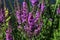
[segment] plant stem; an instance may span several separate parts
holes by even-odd
[[[54,9],[54,13],[58,4],[58,1],[60,0],[56,0],[55,8]]]

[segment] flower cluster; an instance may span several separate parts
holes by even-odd
[[[57,14],[60,14],[60,5],[59,3],[57,10]]]
[[[30,1],[33,7],[34,6],[38,3],[38,1],[40,0],[30,0]]]
[[[16,18],[19,25],[18,24],[18,28],[21,28],[23,26],[20,24],[24,24],[23,27],[25,31],[29,36],[34,35],[36,35],[40,33],[40,30],[43,24],[43,21],[41,19],[42,12],[44,9],[44,4],[42,2],[41,7],[39,10],[38,8],[36,12],[34,17],[33,13],[33,9],[30,13],[28,10],[28,6],[26,2],[24,1],[20,10],[21,11],[17,10],[15,11],[16,13]],[[36,0],[32,1],[34,0],[30,0],[32,4],[34,4],[38,1]],[[40,10],[41,8],[41,12]],[[19,5],[18,4],[18,6],[19,6]],[[43,7],[42,8],[42,6],[43,6]]]
[[[43,35],[43,39],[46,39],[46,36],[47,36],[48,39],[49,35],[48,36],[44,34],[51,34],[51,28],[53,29],[52,32],[55,31],[55,29],[56,29],[57,25],[60,20],[59,18],[60,18],[60,4],[58,5],[58,8],[56,6],[57,4],[55,5],[55,8],[57,8],[57,10],[55,9],[55,10],[50,10],[53,9],[52,6],[49,4],[46,6],[45,0],[42,0],[42,2],[39,2],[40,0],[29,0],[29,1],[31,4],[28,3],[27,5],[27,2],[25,0],[22,2],[22,5],[19,4],[18,2],[18,0],[14,0],[16,2],[16,4],[14,4],[14,8],[15,10],[14,10],[14,13],[12,13],[11,15],[9,15],[10,12],[9,12],[9,10],[6,8],[5,0],[3,0],[4,1],[4,8],[0,7],[0,25],[5,27],[1,27],[2,29],[1,30],[4,30],[3,32],[4,32],[3,34],[3,36],[5,36],[4,38],[5,38],[5,40],[13,40],[13,38],[16,38],[16,39],[14,39],[14,40],[18,40],[19,39],[19,40],[24,40],[25,38],[22,38],[26,36],[23,34],[23,32],[26,33],[27,36],[30,38],[33,38],[39,35],[39,36],[42,36]],[[23,37],[20,38],[18,38],[19,37],[23,35]],[[42,35],[39,35],[41,31]],[[55,12],[58,14],[56,15]],[[13,11],[13,8],[12,8],[12,11]],[[16,17],[16,20],[15,20],[15,17]],[[43,29],[41,30],[41,28]],[[53,28],[55,28],[54,30]],[[23,31],[22,33],[21,31]],[[20,35],[19,33],[21,33]],[[6,34],[6,35],[4,35],[4,34]],[[41,37],[42,40],[42,37]],[[36,39],[39,40],[39,39]],[[53,6],[54,7],[54,5]],[[32,6],[30,7],[30,6]],[[50,8],[48,9],[48,8]],[[47,11],[49,11],[47,12]],[[14,13],[16,13],[14,14]],[[49,13],[47,14],[47,13]],[[52,13],[54,13],[52,14]],[[53,15],[51,16],[51,15]],[[10,19],[10,18],[12,18]],[[10,23],[10,22],[12,22]],[[43,24],[43,23],[45,23]],[[18,26],[16,27],[16,26]],[[19,29],[21,29],[19,30]],[[5,32],[7,32],[5,33]],[[15,33],[15,32],[17,32]],[[12,34],[13,33],[13,35]],[[17,35],[15,36],[15,35]],[[51,39],[49,38],[49,39]],[[34,40],[36,40],[34,39]],[[0,0],[1,1],[1,0]],[[32,5],[31,5],[32,4]],[[31,8],[31,9],[30,8]],[[30,10],[29,10],[30,9]],[[45,12],[45,13],[44,12]],[[51,14],[50,13],[51,13]],[[57,19],[58,19],[58,20]],[[2,25],[1,25],[2,24]],[[60,26],[60,25],[59,25]],[[13,26],[13,27],[12,27]],[[43,27],[44,26],[44,27]],[[43,27],[43,28],[42,27]],[[6,30],[7,29],[7,30]],[[5,30],[6,30],[6,31]],[[5,31],[5,32],[4,31]],[[20,32],[19,32],[20,31]],[[53,33],[52,33],[53,34]],[[16,37],[17,37],[17,38]],[[32,39],[33,40],[33,39]]]
[[[20,11],[18,9],[16,12],[16,16],[18,24],[21,24],[21,18]]]
[[[22,18],[22,23],[26,22],[28,15],[28,10],[27,12],[28,9],[27,4],[28,3],[24,2],[23,2],[22,6],[23,4],[22,9],[22,16],[21,14]]]
[[[9,27],[6,31],[6,40],[13,40],[12,34],[10,33],[12,33],[12,29],[10,28]]]
[[[12,32],[12,28],[10,20],[8,23],[8,27],[6,31],[6,40],[13,40]]]
[[[1,7],[0,12],[0,23],[4,22],[4,11]]]

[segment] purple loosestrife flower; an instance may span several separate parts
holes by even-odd
[[[39,20],[40,16],[40,12],[41,11],[37,10],[35,20],[34,22],[37,22]]]
[[[35,24],[32,26],[26,26],[25,24],[24,29],[29,37],[32,37],[34,35],[38,35],[40,32],[42,25],[43,24],[37,25],[39,24]]]
[[[42,12],[43,12],[45,7],[44,0],[42,0],[42,1],[41,5],[39,2],[38,7],[38,9],[39,7]]]
[[[30,1],[33,7],[34,6],[37,4],[38,0],[30,0]]]
[[[43,25],[43,22],[41,20],[39,25],[37,25],[37,29],[34,30],[34,35],[38,35],[39,34],[41,29]]]
[[[28,25],[25,25],[24,28],[25,31],[27,32],[29,29]]]
[[[26,22],[27,20],[28,13],[27,15],[28,11],[28,9],[27,4],[28,3],[24,2],[23,3],[22,15],[21,14],[22,18],[22,23]]]
[[[40,20],[40,22],[39,26],[42,27],[43,23],[43,20]]]
[[[24,29],[27,33],[31,31],[30,25],[29,27],[26,23],[26,25],[24,25]]]
[[[4,12],[1,8],[0,10],[0,22],[1,24],[4,20]]]
[[[37,29],[34,30],[34,35],[38,35],[40,31],[40,29],[41,29],[39,25],[38,24]]]
[[[21,14],[19,10],[16,10],[16,16],[18,24],[21,24]]]
[[[31,37],[33,33],[31,31],[31,27],[27,25],[25,25],[24,28],[25,32],[27,33],[28,37]]]
[[[41,11],[44,11],[44,8],[45,6],[43,2],[41,5]]]
[[[57,14],[60,14],[60,9],[58,7],[57,12]]]
[[[60,14],[60,4],[59,7],[57,9],[57,14]]]
[[[44,1],[45,0],[42,0],[41,9],[41,11],[44,11],[44,6],[45,8]]]
[[[6,40],[13,40],[12,34],[10,33],[12,33],[12,29],[10,28],[9,27],[6,31]]]
[[[16,26],[19,28],[17,29],[22,29],[22,26],[20,25]]]
[[[29,21],[28,22],[29,22],[29,25],[25,25],[24,28],[25,31],[29,37],[32,37],[33,35],[38,35],[40,33],[41,27],[42,27],[43,23],[42,21],[40,21],[40,24],[37,24],[36,22],[35,23],[30,19],[31,18],[32,14],[30,14],[28,18],[29,18]],[[30,18],[29,17],[30,17]],[[31,21],[31,22],[30,21]],[[33,24],[32,23],[33,23]]]
[[[30,12],[28,18],[28,23],[29,25],[33,25],[34,23],[34,18],[32,12]]]

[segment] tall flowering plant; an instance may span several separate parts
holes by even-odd
[[[6,31],[6,40],[13,40],[12,31],[11,25],[9,21],[8,25],[8,29]]]
[[[43,11],[42,10],[45,8],[42,8],[42,7],[40,8],[40,7],[38,7],[39,9],[37,9],[36,13],[35,13],[35,16],[33,15],[34,11],[33,10],[30,13],[28,9],[28,6],[25,0],[24,0],[24,2],[22,3],[22,7],[20,5],[21,9],[18,8],[18,7],[15,7],[15,14],[16,14],[16,17],[18,24],[19,25],[18,28],[21,28],[21,26],[29,37],[32,37],[39,34],[40,33],[41,28],[43,24],[43,21],[41,16]],[[39,1],[32,2],[33,0],[30,0],[32,4],[37,5],[35,3]],[[18,5],[18,1],[17,1],[17,6],[20,6]],[[18,9],[16,10],[16,8]],[[41,5],[42,6],[42,5]],[[33,8],[32,8],[33,9]],[[41,8],[42,8],[42,9]]]
[[[45,1],[47,0],[40,0],[42,1],[38,0],[29,0],[29,2],[26,2],[26,0],[23,0],[22,4],[18,2],[20,1],[18,0],[14,0],[14,10],[13,7],[10,8],[12,8],[12,12],[9,12],[10,10],[6,8],[5,0],[3,0],[4,2],[3,1],[4,5],[3,7],[5,8],[1,8],[0,6],[0,25],[3,27],[1,29],[3,33],[3,40],[54,40],[52,39],[57,40],[56,38],[60,38],[55,36],[59,36],[60,31],[59,33],[60,27],[60,5],[58,1],[59,0],[56,0],[56,4],[52,4],[48,1],[50,0],[47,1],[47,5]],[[12,3],[9,1],[10,4]],[[32,8],[31,9],[31,10],[28,9]],[[10,5],[11,6],[13,5]]]
[[[9,33],[8,34],[6,30],[8,28],[8,22],[10,20],[11,17],[10,18],[9,11],[8,11],[8,8],[7,9],[5,4],[5,0],[3,0],[4,3],[4,5],[2,6],[2,1],[0,0],[1,3],[1,5],[0,5],[0,27],[2,28],[0,30],[3,30],[1,31],[3,35],[2,35],[3,39],[2,40],[5,40],[6,39],[6,40],[11,40],[7,38],[8,36],[7,36]],[[5,35],[6,35],[6,38]],[[6,33],[6,34],[5,33]],[[10,35],[9,36],[10,36]]]
[[[2,8],[0,8],[0,23],[3,23],[4,21],[4,12]]]

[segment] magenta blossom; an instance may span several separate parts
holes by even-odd
[[[30,12],[28,18],[28,23],[29,25],[33,25],[34,23],[34,18],[32,12]]]
[[[43,12],[45,7],[44,0],[42,0],[42,1],[41,5],[39,2],[38,7],[40,8],[41,12]]]
[[[44,5],[44,0],[42,0],[41,9],[41,11],[44,11],[45,3]]]
[[[21,15],[19,14],[21,14],[19,10],[16,11],[16,16],[18,24],[21,24]]]
[[[12,34],[12,29],[10,28],[6,30],[6,40],[13,40],[12,36],[11,32]]]
[[[39,19],[41,15],[40,16],[40,12],[41,11],[37,10],[35,20],[34,22],[37,22]]]
[[[22,16],[22,23],[26,22],[28,14],[28,10],[27,3],[25,2],[23,2],[22,13],[21,18]]]
[[[0,23],[4,21],[4,10],[0,9]]]
[[[34,5],[35,7],[35,4],[39,1],[37,0],[30,0],[30,1],[33,7]]]
[[[60,14],[60,4],[59,7],[57,9],[57,14]]]

